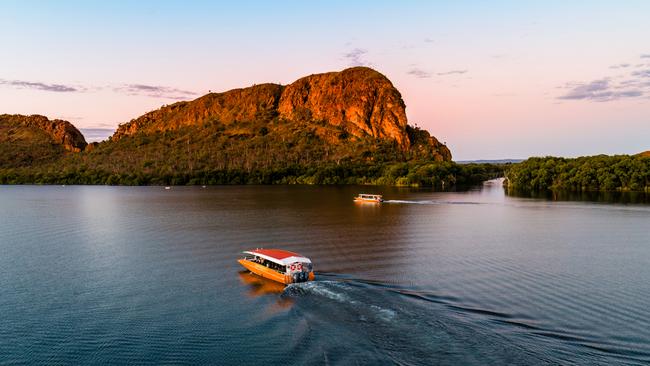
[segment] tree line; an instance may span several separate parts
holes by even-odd
[[[263,169],[222,169],[204,168],[187,171],[172,170],[164,166],[160,169],[142,170],[130,172],[95,169],[82,166],[75,167],[69,166],[59,167],[52,165],[45,169],[29,168],[16,168],[0,169],[0,184],[70,184],[111,185],[215,185],[238,184],[350,184],[431,187],[442,190],[479,184],[486,180],[502,176],[504,168],[490,164],[458,164],[451,162],[416,161],[372,164],[327,164],[306,166],[294,165],[283,168]]]
[[[208,122],[199,128],[191,126],[153,133],[141,133],[90,145],[81,153],[61,153],[36,164],[27,159],[24,164],[0,164],[0,184],[92,184],[125,185],[205,185],[228,184],[361,184],[435,187],[439,189],[448,189],[458,186],[478,184],[484,180],[503,175],[503,167],[489,164],[460,165],[443,159],[431,149],[426,136],[417,129],[410,131],[414,136],[411,149],[405,151],[393,141],[350,136],[340,127],[312,121],[288,121],[274,119],[270,121],[240,122],[229,127],[218,121]]]
[[[506,171],[506,185],[510,190],[533,191],[555,190],[580,191],[643,191],[650,192],[650,157],[645,157],[641,155],[598,155],[575,158],[547,157],[534,157],[509,167]]]

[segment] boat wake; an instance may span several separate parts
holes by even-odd
[[[432,205],[478,205],[483,204],[479,202],[461,201],[446,201],[424,200],[387,200],[382,203],[399,204],[409,204]]]
[[[321,280],[288,285],[281,295],[282,299],[292,299],[292,307],[286,324],[301,324],[300,339],[294,339],[294,344],[289,351],[295,356],[298,363],[358,364],[501,364],[505,363],[525,365],[555,363],[545,355],[539,355],[515,345],[507,338],[492,331],[490,327],[474,324],[465,316],[449,310],[444,301],[437,302],[423,301],[417,297],[403,295],[401,290],[390,286],[360,280],[342,279],[330,274],[318,274]]]
[[[329,281],[313,281],[304,283],[292,284],[286,287],[283,296],[298,297],[309,295],[313,296],[320,297],[322,301],[333,301],[348,307],[348,311],[356,314],[358,319],[362,321],[367,321],[371,319],[386,321],[392,321],[398,313],[394,310],[390,309],[374,304],[357,300],[353,297],[355,289],[351,286],[343,282]]]
[[[528,365],[581,363],[598,364],[601,359],[603,364],[646,361],[648,355],[599,344],[598,340],[584,335],[578,337],[559,329],[546,328],[525,317],[466,304],[461,300],[426,290],[364,280],[328,273],[318,273],[318,281],[288,285],[280,295],[282,300],[290,300],[292,305],[287,315],[289,324],[301,324],[302,331],[289,351],[297,356],[300,363],[355,364],[455,364],[472,365],[495,364]]]

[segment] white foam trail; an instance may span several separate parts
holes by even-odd
[[[434,201],[419,201],[399,200],[387,200],[382,203],[391,203],[410,204],[441,204]]]
[[[393,319],[396,315],[395,311],[390,309],[386,309],[375,305],[371,305],[370,308],[376,311],[379,318],[380,318],[385,321],[389,321]]]
[[[313,281],[304,283],[290,284],[287,288],[292,287],[296,287],[316,295],[322,296],[343,304],[351,304],[358,312],[361,308],[366,310],[368,309],[372,310],[372,314],[381,320],[387,322],[392,320],[396,316],[396,312],[394,310],[388,309],[375,305],[369,305],[361,301],[353,300],[346,294],[338,292],[331,288],[327,288],[330,286],[348,290],[345,285],[337,282],[327,281]],[[361,319],[366,319],[366,316],[360,315]]]
[[[443,201],[421,200],[417,201],[405,200],[387,200],[382,203],[410,204],[433,205],[451,205],[478,204],[482,204],[478,202],[460,201]]]

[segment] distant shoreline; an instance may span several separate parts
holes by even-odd
[[[460,164],[513,164],[522,162],[526,160],[527,159],[479,159],[477,160],[462,160],[454,161],[455,163]]]

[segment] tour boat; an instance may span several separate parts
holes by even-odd
[[[382,195],[370,194],[359,194],[358,196],[354,198],[354,201],[361,202],[368,202],[379,203],[384,201],[382,197]]]
[[[244,251],[245,258],[237,260],[240,264],[251,272],[262,277],[285,284],[310,281],[314,279],[313,267],[310,259],[297,253],[278,249],[256,249],[254,250]]]

